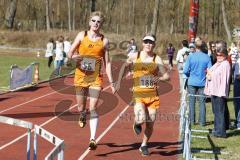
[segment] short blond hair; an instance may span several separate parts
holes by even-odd
[[[89,20],[93,19],[91,18],[95,16],[101,17],[100,18],[102,24],[105,20],[103,13],[99,11],[95,11],[96,12],[92,12],[90,15],[90,19]]]

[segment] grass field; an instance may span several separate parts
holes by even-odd
[[[0,90],[6,90],[9,88],[10,74],[10,70],[11,66],[15,64],[19,67],[23,69],[27,67],[29,65],[34,62],[38,62],[39,64],[39,69],[40,81],[51,79],[50,78],[54,70],[53,63],[52,64],[50,69],[47,65],[48,59],[42,56],[41,57],[37,57],[36,55],[21,56],[11,55],[1,55],[0,60]],[[112,57],[112,61],[120,61],[126,59],[126,56],[121,54],[119,55],[110,56]],[[69,68],[64,68],[63,73],[64,74],[69,73],[73,69],[68,67]]]
[[[30,56],[17,56],[5,55],[1,55],[0,62],[0,87],[3,89],[7,89],[9,88],[10,72],[11,65],[15,64],[19,67],[23,69],[25,68],[33,62],[38,62],[39,64],[39,68],[40,80],[48,80],[53,71],[53,63],[51,67],[52,68],[48,68],[47,63],[47,58],[42,57]]]
[[[239,155],[240,143],[240,130],[232,129],[231,129],[227,131],[227,134],[228,138],[216,138],[210,135],[208,139],[206,139],[192,138],[192,142],[191,144],[192,149],[213,150],[217,152],[221,151],[224,154],[212,154],[200,153],[196,153],[192,154],[198,158],[207,158],[216,159],[235,160],[239,160],[240,154]],[[213,127],[213,119],[214,119],[212,111],[211,102],[206,103],[206,112],[207,124],[204,128],[198,125],[194,125],[191,129],[198,129],[205,130],[212,129]],[[233,101],[230,99],[228,102],[228,106],[230,114],[230,120],[233,122],[235,118],[234,111]],[[208,136],[208,134],[206,133],[199,133],[193,132],[192,135]],[[232,96],[232,89],[231,87],[230,96],[231,98]],[[199,110],[197,104],[196,109],[197,110]],[[198,113],[195,114],[198,116]]]

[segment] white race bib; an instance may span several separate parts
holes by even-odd
[[[81,69],[85,71],[95,71],[95,68],[96,60],[92,58],[83,58],[83,60],[81,62]]]
[[[153,76],[142,76],[141,78],[140,76],[139,82],[140,80],[139,85],[140,83],[140,88],[153,88],[154,87]]]

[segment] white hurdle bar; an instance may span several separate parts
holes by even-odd
[[[49,142],[55,145],[54,149],[45,157],[45,160],[53,160],[58,154],[58,160],[64,160],[64,140],[62,140],[51,133],[49,132],[37,125],[34,125],[34,160],[37,160],[37,135],[41,136],[43,138]]]
[[[3,116],[0,116],[0,122],[3,123],[11,125],[20,127],[28,129],[27,134],[27,160],[30,160],[30,156],[31,140],[31,129],[33,128],[33,124],[29,122],[25,121],[12,118]]]

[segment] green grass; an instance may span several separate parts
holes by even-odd
[[[10,71],[11,65],[15,64],[22,69],[25,68],[33,62],[38,62],[39,64],[39,68],[40,80],[45,80],[49,79],[50,76],[54,69],[53,68],[53,63],[51,67],[52,68],[48,68],[47,63],[48,59],[43,57],[38,58],[33,56],[13,56],[1,55],[0,62],[0,87],[3,88],[7,88],[9,87]]]
[[[217,138],[210,136],[210,140],[206,139],[192,138],[192,142],[191,144],[193,149],[199,149],[212,150],[213,148],[212,146],[213,144],[215,150],[219,150],[222,152],[226,152],[229,154],[216,154],[219,159],[233,160],[237,160],[239,159],[240,141],[240,131],[238,130],[229,130],[228,132],[227,130],[228,137],[227,139]],[[206,103],[206,114],[207,126],[203,127],[196,125],[192,126],[192,129],[204,129],[204,130],[213,128],[213,115],[212,111],[211,102]],[[235,117],[234,112],[234,108],[232,100],[228,100],[228,106],[230,114],[230,118],[232,122],[232,124]],[[212,159],[216,158],[216,155],[212,154],[200,153],[196,153],[192,154],[198,158],[212,158]],[[197,135],[206,136],[209,134],[205,133],[194,133],[193,131],[192,135]],[[232,97],[232,86],[231,88],[230,97]],[[196,106],[196,110],[199,111],[198,104]],[[198,113],[196,113],[196,116],[198,116]],[[212,145],[211,145],[210,141],[211,141],[212,141]],[[198,119],[198,117],[195,118]]]

